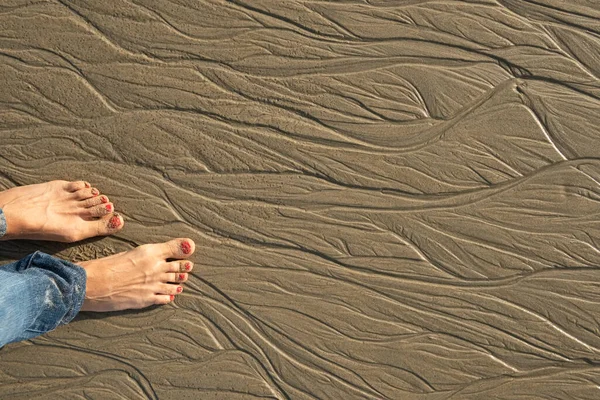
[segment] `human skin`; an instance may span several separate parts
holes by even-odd
[[[114,206],[105,195],[85,181],[62,181],[58,180],[39,184],[17,187],[0,192],[0,205],[6,220],[7,232],[0,240],[26,239],[73,242],[96,236],[110,235],[119,231],[124,225],[123,217],[114,212]],[[181,238],[162,243],[143,245],[132,250],[107,257],[79,263],[87,272],[86,293],[82,311],[113,311],[145,307],[156,304],[165,304],[174,300],[175,296],[183,291],[182,283],[187,281],[189,272],[193,270],[193,264],[185,259],[193,254],[195,246],[191,239]]]
[[[141,308],[157,304],[166,304],[174,300],[175,296],[183,291],[182,283],[188,280],[188,274],[193,268],[192,262],[184,260],[192,255],[195,249],[194,243],[191,239],[179,238],[163,243],[142,245],[132,250],[103,258],[79,263],[87,271],[87,285],[86,294],[82,311],[112,311]]]
[[[11,188],[0,193],[0,207],[4,213],[7,225],[7,232],[0,240],[28,239],[35,240],[45,240],[63,242],[73,242],[96,236],[102,236],[112,234],[122,229],[124,222],[120,215],[114,212],[114,206],[106,196],[100,194],[99,190],[84,181],[61,181],[57,180],[44,183]]]

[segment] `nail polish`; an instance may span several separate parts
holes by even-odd
[[[179,274],[178,276],[178,280],[181,281],[183,281],[185,278],[185,274]]]
[[[99,192],[96,188],[92,188],[91,190],[91,194],[94,196],[98,195],[99,193]]]
[[[121,221],[118,214],[116,214],[109,220],[108,225],[108,227],[111,229],[115,229],[121,226]]]
[[[101,196],[100,200],[101,200],[102,203],[108,203],[108,198],[105,196]]]
[[[183,289],[180,285],[177,289],[177,293],[180,293],[184,290]]]
[[[170,301],[173,301],[175,297],[174,295],[170,295]]]
[[[112,210],[112,205],[110,204],[106,204],[106,206],[105,207],[108,212],[111,212]]]
[[[191,263],[187,262],[185,265],[185,270],[187,271],[191,271],[192,267]]]
[[[186,254],[186,255],[191,253],[191,244],[187,241],[183,241],[181,244],[181,249],[184,254]]]

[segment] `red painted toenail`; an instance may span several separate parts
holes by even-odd
[[[112,205],[110,204],[106,204],[106,206],[105,207],[108,212],[111,212],[112,210]]]
[[[111,229],[115,229],[121,226],[121,221],[118,215],[114,215],[109,221],[108,226]]]
[[[184,290],[183,289],[180,285],[177,289],[177,293],[180,293]]]
[[[100,193],[99,192],[96,188],[92,188],[91,190],[91,194],[94,196],[96,196]]]
[[[181,243],[181,248],[183,253],[186,254],[190,254],[191,252],[191,245],[189,242],[185,241]]]
[[[183,281],[185,278],[185,274],[179,274],[178,279],[178,280]]]
[[[173,301],[175,297],[174,295],[170,295],[170,301]]]
[[[108,198],[105,196],[101,196],[101,198],[100,198],[102,203],[108,203]]]
[[[185,269],[186,271],[190,271],[192,268],[191,262],[190,264],[189,262],[185,264]]]

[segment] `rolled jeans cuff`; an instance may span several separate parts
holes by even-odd
[[[0,209],[0,237],[4,236],[6,232],[7,226],[5,217],[3,212],[1,208]]]
[[[37,251],[16,262],[0,267],[0,287],[4,288],[0,295],[0,346],[11,342],[29,339],[53,330],[59,326],[70,322],[79,312],[83,304],[86,291],[86,281],[87,277],[85,269],[67,261],[56,258],[42,252]]]
[[[51,286],[45,288],[43,307],[40,311],[39,316],[29,330],[45,333],[71,321],[77,315],[83,304],[86,288],[86,273],[83,268],[65,260],[58,259],[40,251],[36,251],[25,259],[29,258],[27,268],[40,268],[44,274],[50,277]]]

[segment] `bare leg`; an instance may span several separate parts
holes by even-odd
[[[165,304],[171,302],[177,294],[181,293],[183,289],[180,283],[187,281],[189,273],[192,269],[192,262],[183,260],[194,253],[195,245],[191,239],[175,239],[164,243],[143,245],[130,251],[95,260],[79,263],[87,272],[86,295],[81,311],[111,311],[141,308],[156,304]],[[167,259],[176,259],[168,262]]]
[[[64,242],[72,242],[95,236],[112,234],[121,229],[123,225],[123,218],[114,212],[114,207],[107,197],[100,194],[98,190],[91,187],[89,183],[82,181],[69,182],[65,181],[52,181],[46,183],[17,187],[0,192],[0,207],[3,211],[7,224],[7,232],[0,240],[25,239],[50,240]]]

